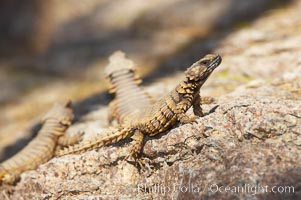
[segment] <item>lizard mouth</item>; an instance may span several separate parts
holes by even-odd
[[[219,55],[217,55],[213,60],[209,66],[209,68],[213,70],[218,66],[219,66],[222,60],[221,56]]]

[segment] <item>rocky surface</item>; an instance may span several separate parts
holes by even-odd
[[[214,96],[215,100],[212,104],[204,105],[207,115],[192,124],[180,125],[165,133],[154,138],[147,138],[142,158],[145,167],[141,171],[124,160],[132,145],[129,141],[91,151],[78,155],[70,155],[53,159],[34,170],[22,174],[21,181],[14,186],[1,185],[0,199],[119,199],[201,199],[298,199],[301,195],[301,80],[301,49],[300,45],[301,21],[299,15],[301,8],[301,1],[295,1],[291,6],[265,13],[257,20],[234,31],[228,31],[212,35],[211,39],[206,40],[204,45],[223,56],[223,64],[212,74],[200,94]],[[96,136],[92,134],[107,126],[106,120],[108,95],[91,95],[88,99],[76,101],[75,106],[77,116],[76,123],[67,131],[71,134],[81,130],[86,130],[85,140]],[[167,78],[152,72],[145,78],[148,85],[144,87],[154,96],[160,96],[176,85],[179,78],[183,76],[181,72],[171,73]],[[158,65],[168,71],[172,70],[166,66],[180,62],[190,62],[198,50],[199,40],[195,42],[189,50],[185,49],[180,53]],[[163,20],[158,26],[173,28],[174,26]],[[153,24],[152,15],[145,13],[145,20]],[[152,77],[158,78],[150,85]],[[73,83],[67,81],[66,88]],[[159,10],[156,16],[165,12]],[[150,58],[157,57],[150,53]],[[55,86],[48,88],[51,92]],[[96,89],[100,84],[92,86]],[[41,94],[39,90],[34,95]],[[57,99],[55,94],[52,100]],[[83,84],[83,87],[91,86]]]

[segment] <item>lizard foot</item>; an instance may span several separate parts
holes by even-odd
[[[191,124],[195,122],[198,117],[194,115],[192,116],[184,115],[179,119],[180,123],[185,124]]]

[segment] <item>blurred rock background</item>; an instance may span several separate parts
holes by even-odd
[[[300,17],[296,14],[300,8],[300,2],[287,0],[223,0],[156,0],[150,1],[128,0],[84,0],[47,1],[29,0],[20,1],[12,0],[2,0],[0,4],[0,110],[0,156],[2,160],[13,154],[27,142],[33,135],[34,126],[39,116],[46,111],[53,102],[71,99],[75,101],[77,115],[93,111],[91,105],[106,106],[111,97],[106,92],[105,82],[102,71],[107,62],[107,57],[114,51],[120,49],[126,52],[130,58],[136,61],[145,80],[144,85],[148,85],[157,82],[175,84],[182,71],[189,65],[204,54],[216,51],[224,56],[224,65],[218,70],[219,75],[209,82],[209,86],[205,93],[214,96],[225,94],[240,85],[256,78],[270,78],[279,75],[281,67],[286,69],[290,66],[279,64],[280,68],[276,68],[273,63],[259,63],[256,68],[256,56],[265,52],[252,51],[252,47],[262,41],[271,40],[271,46],[278,32],[270,32],[268,28],[272,27],[281,33],[281,26],[277,29],[277,22],[284,20],[283,24],[294,24],[294,30],[290,30],[285,36],[289,44],[298,44],[294,41],[289,41],[290,32],[296,35],[300,32]],[[251,34],[234,34],[239,30],[244,30],[260,19],[276,12],[280,19],[268,19],[265,25],[266,32],[253,29]],[[239,57],[242,50],[249,50],[246,54],[252,57]],[[287,49],[279,49],[280,53]],[[232,64],[226,66],[227,62]]]

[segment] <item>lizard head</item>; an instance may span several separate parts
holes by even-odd
[[[221,63],[222,59],[219,55],[211,54],[209,54],[207,55],[195,63],[185,71],[185,74],[188,79],[188,80],[193,81],[200,82],[198,81],[206,80],[215,68]]]
[[[126,71],[134,71],[136,70],[135,63],[131,60],[126,58],[126,56],[124,52],[120,51],[115,51],[109,58],[109,65],[105,68],[104,72],[106,77],[110,77],[111,76],[115,73],[118,72],[125,70]]]
[[[71,125],[73,118],[74,117],[72,108],[71,107],[72,103],[70,100],[66,102],[61,104],[59,103],[55,103],[51,109],[46,113],[42,119],[42,123],[46,122],[48,120],[56,120],[63,125]]]

